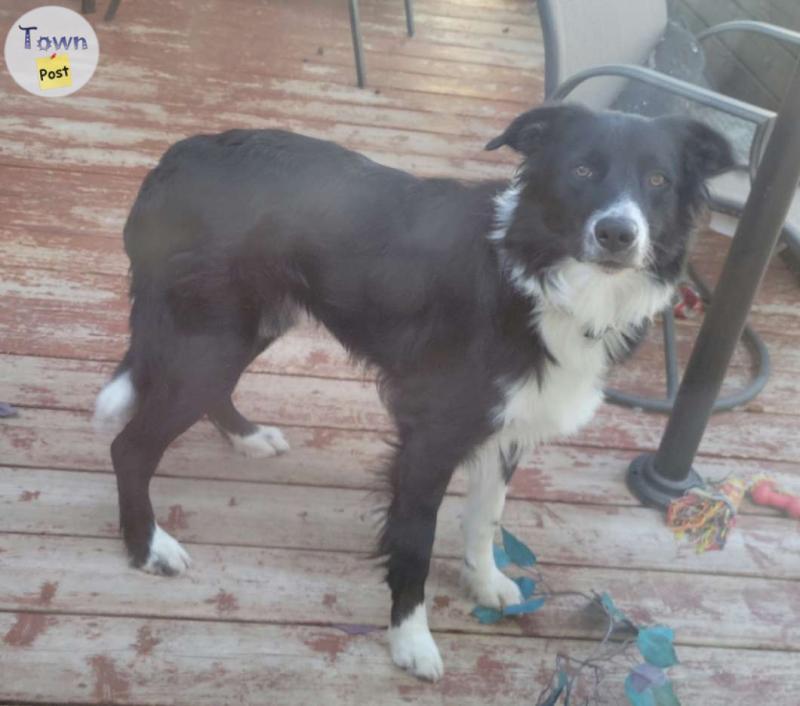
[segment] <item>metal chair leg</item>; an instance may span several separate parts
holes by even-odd
[[[667,395],[665,399],[637,395],[610,388],[604,390],[605,400],[611,403],[641,410],[670,414],[673,409],[681,376],[678,367],[674,317],[671,309],[666,309],[662,314]],[[769,352],[763,341],[749,325],[745,325],[740,339],[750,353],[752,364],[753,375],[748,384],[737,390],[718,397],[713,404],[712,413],[731,410],[752,400],[763,390],[769,378],[771,367]],[[712,293],[710,289],[690,266],[687,273],[706,304],[712,301]]]
[[[90,14],[95,12],[96,8],[96,0],[82,0],[81,5],[81,14]]]
[[[783,239],[789,250],[797,263],[800,263],[800,232],[792,225],[785,225],[784,228]]]
[[[360,27],[358,0],[349,0],[349,10],[352,39],[354,51],[357,79],[357,83],[360,88],[364,87],[366,83],[363,49]]]
[[[675,326],[674,314],[672,308],[667,308],[662,314],[662,328],[663,332],[667,397],[670,402],[674,402],[680,380],[679,376],[676,345]]]
[[[413,37],[415,32],[414,22],[413,7],[413,0],[405,0],[405,13],[407,29],[407,33],[409,37]]]
[[[114,17],[121,2],[121,0],[111,0],[104,16],[104,21],[111,21]]]

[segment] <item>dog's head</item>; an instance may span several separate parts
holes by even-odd
[[[631,269],[663,282],[673,282],[680,274],[695,216],[704,199],[706,179],[734,166],[732,151],[726,139],[701,122],[681,117],[646,118],[610,111],[597,112],[570,104],[554,104],[530,111],[517,117],[502,134],[486,145],[489,151],[507,145],[523,155],[523,162],[513,186],[498,198],[498,227],[492,237],[500,242],[513,263],[530,277],[540,277],[552,268],[577,261],[600,276],[614,277]]]

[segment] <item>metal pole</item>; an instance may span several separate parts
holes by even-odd
[[[359,87],[363,88],[366,82],[362,41],[360,27],[358,0],[349,0],[349,10],[352,40],[355,58],[357,81]]]
[[[663,507],[701,480],[692,465],[733,353],[742,333],[751,304],[777,242],[800,177],[800,62],[798,62],[741,217],[709,309],[700,330],[657,453],[636,458],[628,470],[628,487],[644,503]]]

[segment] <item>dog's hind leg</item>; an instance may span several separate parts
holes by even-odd
[[[235,450],[245,456],[253,458],[264,457],[269,457],[288,452],[290,447],[282,433],[277,427],[266,426],[253,423],[241,414],[234,405],[232,400],[229,396],[211,409],[208,416],[215,425],[230,442]]]
[[[171,575],[184,571],[189,565],[188,556],[176,541],[156,524],[149,493],[150,481],[163,454],[170,443],[222,400],[229,398],[239,376],[249,359],[240,342],[233,337],[221,336],[197,336],[190,338],[175,338],[170,345],[162,342],[163,362],[150,372],[149,384],[140,392],[134,415],[112,444],[111,453],[118,486],[121,530],[133,565],[152,573]]]
[[[229,396],[212,406],[208,414],[209,418],[231,444],[238,453],[250,458],[269,457],[289,452],[290,447],[282,433],[277,427],[266,426],[253,423],[240,413]],[[254,349],[250,362],[263,352],[294,323],[295,317],[294,306],[284,301],[268,309],[262,314],[259,326],[259,337]]]

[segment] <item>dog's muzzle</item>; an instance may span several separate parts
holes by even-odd
[[[633,265],[636,253],[636,245],[639,234],[639,229],[636,222],[631,219],[619,217],[605,217],[596,222],[593,231],[593,235],[596,246],[596,252],[595,261],[601,264],[623,267]]]
[[[587,260],[610,269],[618,269],[642,266],[646,259],[649,235],[647,222],[638,206],[629,200],[616,203],[602,212],[595,213],[588,223],[584,237],[584,253]]]

